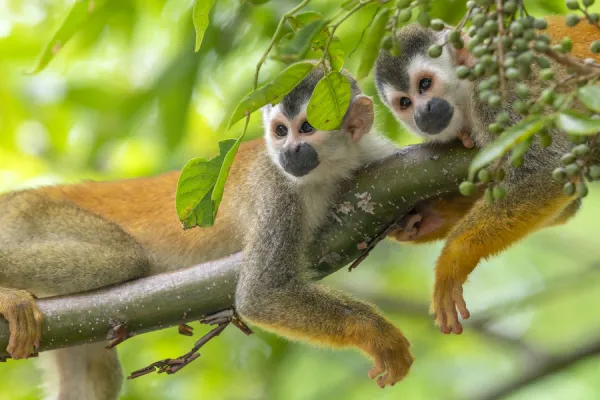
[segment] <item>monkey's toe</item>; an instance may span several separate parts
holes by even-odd
[[[14,359],[26,358],[32,355],[37,347],[39,347],[41,338],[43,318],[32,294],[23,290],[12,290],[0,292],[0,314],[8,321],[10,336],[8,345],[6,349],[10,356]]]
[[[460,312],[461,317],[464,319],[470,318],[470,314],[466,306],[463,296],[462,284],[454,279],[437,279],[435,285],[431,311],[434,315],[436,325],[439,326],[441,332],[445,334],[461,334],[463,330],[458,314]]]
[[[391,348],[380,351],[375,358],[375,364],[373,368],[368,374],[371,379],[377,377],[377,385],[381,388],[388,386],[393,386],[404,378],[408,374],[414,359],[409,349],[410,345],[408,341],[402,337],[400,341]]]

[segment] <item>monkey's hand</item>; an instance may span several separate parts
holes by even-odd
[[[457,136],[461,141],[465,148],[470,148],[474,147],[474,143],[469,133],[463,132],[461,131]]]
[[[0,288],[0,314],[8,321],[9,325],[10,337],[8,346],[6,350],[13,359],[17,359],[26,358],[34,352],[34,348],[39,348],[42,330],[42,315],[38,308],[33,295],[29,291],[7,288]]]
[[[412,355],[409,350],[410,344],[406,338],[400,334],[393,338],[387,338],[387,345],[383,344],[375,345],[367,352],[373,357],[374,363],[374,367],[369,371],[368,375],[371,380],[377,377],[377,384],[380,388],[384,388],[388,385],[393,386],[407,375],[410,368],[414,360]]]
[[[463,282],[455,278],[441,278],[437,277],[435,282],[431,310],[434,316],[436,325],[440,326],[440,331],[445,334],[461,334],[463,330],[462,326],[459,321],[458,311],[463,319],[468,319],[470,315],[463,297]]]

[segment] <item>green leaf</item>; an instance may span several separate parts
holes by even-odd
[[[345,56],[340,39],[338,37],[334,37],[329,47],[329,58],[330,56],[332,70],[336,71],[340,71],[343,67],[344,63],[344,56]]]
[[[356,78],[361,79],[367,76],[371,70],[376,60],[379,53],[380,45],[382,39],[386,32],[386,27],[390,13],[390,9],[382,9],[377,15],[366,36],[366,40],[363,47],[363,50]]]
[[[600,86],[594,85],[588,85],[590,86],[585,86],[579,89],[577,95],[579,100],[589,109],[595,112],[600,112]]]
[[[193,15],[192,15],[194,27],[195,27],[196,35],[195,51],[198,52],[201,46],[205,32],[209,24],[209,14],[215,0],[196,0],[193,9]]]
[[[322,79],[317,84],[307,106],[307,118],[310,124],[316,128],[325,131],[334,130],[339,128],[350,103],[351,99],[351,86],[349,81],[346,76],[339,72],[331,72]]]
[[[107,0],[77,0],[72,7],[66,18],[45,47],[38,59],[36,66],[26,73],[35,74],[43,70],[72,37],[81,29],[93,14],[102,8],[105,4]]]
[[[556,123],[557,126],[568,134],[577,135],[594,135],[600,132],[600,119],[593,119],[588,116],[572,110],[568,110],[559,114]]]
[[[176,196],[176,207],[177,213],[185,229],[189,229],[195,226],[208,227],[213,225],[222,197],[225,183],[239,145],[243,136],[237,139],[230,139],[219,142],[220,154],[209,160],[198,158],[190,160],[184,167],[179,178]]]
[[[313,39],[321,30],[325,26],[325,21],[321,19],[309,23],[298,30],[298,31],[291,39],[284,42],[282,40],[282,45],[278,47],[277,54],[272,58],[285,62],[295,62],[303,59],[309,50]]]
[[[504,131],[496,140],[484,148],[476,155],[471,163],[469,170],[469,180],[473,181],[478,171],[504,155],[516,145],[527,140],[537,132],[543,129],[547,122],[547,118],[538,115],[534,115],[521,120],[520,122]]]
[[[309,62],[302,62],[291,65],[283,71],[269,83],[245,96],[236,108],[231,117],[228,125],[228,129],[239,120],[267,104],[276,104],[310,73],[314,69],[314,64]]]
[[[310,23],[323,19],[323,15],[317,12],[309,11],[307,12],[301,13],[291,17],[288,20],[290,24],[295,31],[299,30],[300,28],[309,24]]]

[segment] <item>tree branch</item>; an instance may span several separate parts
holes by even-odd
[[[39,306],[45,317],[40,351],[106,340],[109,333],[114,333],[115,326],[119,326],[119,336],[128,336],[156,330],[199,319],[206,315],[231,306],[233,302],[237,271],[241,262],[241,254],[232,256],[186,269],[145,278],[115,286],[75,295],[39,300]],[[460,144],[440,146],[418,145],[406,147],[391,157],[365,167],[344,190],[340,207],[335,207],[334,220],[321,231],[312,251],[317,280],[327,276],[361,255],[360,244],[369,243],[392,222],[409,211],[419,201],[456,191],[457,186],[467,175],[468,166],[475,151],[463,148]],[[4,354],[8,341],[8,323],[0,319],[0,355]]]

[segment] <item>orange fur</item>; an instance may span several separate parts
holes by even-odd
[[[559,43],[565,37],[570,37],[573,43],[573,47],[570,54],[580,58],[592,58],[600,62],[600,54],[595,54],[591,52],[590,45],[593,41],[600,40],[600,31],[597,27],[592,25],[587,20],[582,19],[579,24],[574,27],[568,27],[565,22],[566,18],[563,16],[549,16],[544,19],[548,22],[548,26],[544,33],[550,37],[553,43]]]
[[[208,228],[184,230],[177,216],[175,205],[175,195],[180,171],[170,172],[154,177],[105,182],[87,182],[71,185],[45,187],[38,190],[55,198],[66,199],[85,209],[117,223],[148,249],[162,266],[174,269],[182,266],[170,263],[175,261],[169,255],[175,255],[184,260],[183,254],[189,254],[190,258],[208,260],[222,256],[223,251],[231,253],[241,250],[241,240],[228,240],[235,235],[236,211],[232,197],[236,195],[236,190],[245,180],[246,175],[251,172],[252,162],[264,148],[264,140],[261,138],[241,144],[230,172],[222,202],[214,226]],[[230,249],[222,249],[228,245]]]

